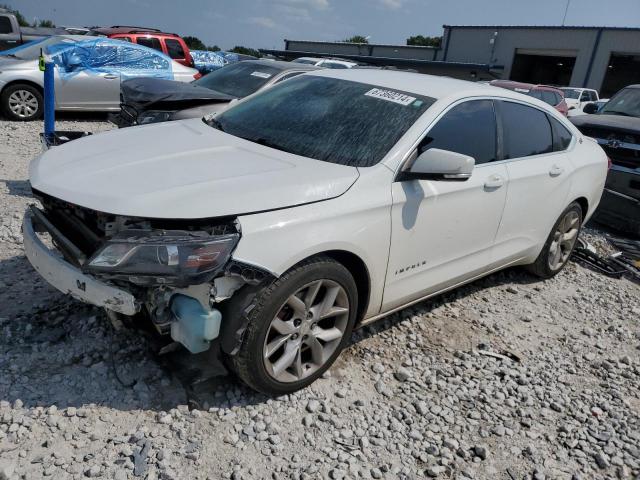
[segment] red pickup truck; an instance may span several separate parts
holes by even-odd
[[[106,37],[127,41],[155,49],[164,53],[174,60],[188,67],[193,67],[193,61],[188,47],[182,38],[177,34],[161,32],[163,31],[151,28],[128,26],[114,26],[110,27],[95,27],[90,30],[89,35],[108,36]]]

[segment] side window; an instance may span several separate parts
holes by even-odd
[[[535,108],[520,104],[501,100],[500,107],[501,119],[504,133],[503,148],[504,159],[512,159],[547,153],[553,151],[553,140],[550,123],[545,113]]]
[[[303,73],[304,72],[291,72],[284,75],[275,82],[276,84],[288,79],[295,77]]]
[[[467,155],[474,157],[477,165],[497,160],[496,149],[497,138],[495,114],[492,100],[474,100],[462,103],[454,107],[443,116],[428,133],[419,146],[419,154],[430,148],[437,148]]]
[[[12,33],[12,26],[9,18],[4,16],[0,16],[0,34],[5,34]]]
[[[596,92],[592,91],[589,92],[590,97],[590,101],[592,101],[594,102],[598,100],[596,94]]]
[[[563,151],[567,149],[570,144],[572,140],[572,135],[570,131],[563,125],[558,121],[550,116],[548,116],[548,119],[551,124],[553,133],[553,151]]]
[[[175,39],[165,39],[165,43],[169,57],[173,59],[184,59],[186,56],[183,48],[179,41]]]
[[[590,101],[590,97],[591,99],[589,92],[585,91],[583,91],[582,95],[581,93],[580,101]]]
[[[162,52],[162,47],[160,42],[158,38],[150,37],[138,37],[136,43],[140,45],[155,49]]]

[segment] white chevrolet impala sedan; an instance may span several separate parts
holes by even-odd
[[[223,361],[250,387],[274,395],[304,388],[325,372],[348,342],[353,328],[508,266],[522,265],[544,279],[559,273],[568,260],[581,227],[598,206],[607,173],[607,157],[596,142],[584,136],[549,105],[514,92],[452,79],[405,72],[355,69],[311,72],[244,99],[216,117],[130,128],[87,137],[52,148],[31,162],[30,183],[41,207],[30,206],[23,223],[25,251],[34,268],[57,289],[107,310],[112,319],[122,314],[152,324],[159,334],[194,353],[208,352],[212,361]]]

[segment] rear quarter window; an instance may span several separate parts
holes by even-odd
[[[563,151],[567,149],[571,143],[573,136],[571,132],[563,125],[557,120],[550,116],[547,117],[552,127],[553,139],[553,151]]]
[[[174,39],[165,39],[165,43],[169,57],[173,59],[183,59],[186,57],[185,52],[181,44],[178,40]]]

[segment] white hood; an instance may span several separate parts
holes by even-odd
[[[98,211],[120,215],[153,218],[203,218],[242,214],[275,209],[330,199],[343,194],[358,178],[357,168],[333,164],[286,153],[243,140],[209,127],[200,118],[111,131],[79,139],[51,149],[35,159],[30,166],[30,181],[33,188],[62,200]]]

